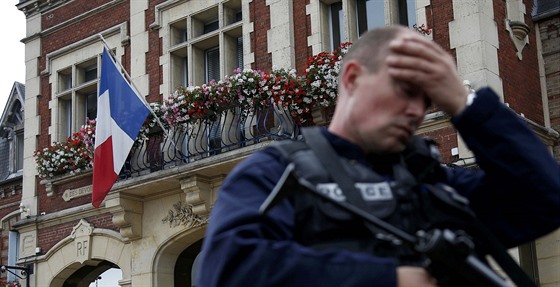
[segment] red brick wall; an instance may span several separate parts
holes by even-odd
[[[71,222],[54,226],[46,227],[39,228],[37,232],[37,244],[45,254],[49,250],[56,244],[64,238],[71,234],[73,227],[80,221],[78,220]]]
[[[308,58],[312,56],[312,50],[309,46],[307,41],[307,37],[311,34],[311,20],[309,15],[306,15],[306,7],[310,2],[310,0],[303,0],[301,1],[294,1],[293,6],[294,32],[294,40],[295,62],[297,72],[301,75],[305,74],[305,69],[307,68],[307,64]]]
[[[50,145],[50,137],[48,134],[48,129],[51,125],[51,111],[49,107],[49,102],[51,99],[51,85],[48,81],[48,77],[42,77],[40,84],[40,93],[37,98],[37,111],[40,116],[40,120],[39,135],[37,138],[37,142],[39,149]]]
[[[163,73],[161,65],[159,63],[159,59],[162,54],[162,40],[157,32],[158,31],[151,31],[148,36],[150,44],[148,52],[146,54],[146,73],[148,74],[149,84],[149,94],[147,98],[148,102],[162,102],[162,95],[160,92],[160,86],[163,82]]]
[[[458,156],[451,156],[451,149],[457,147],[457,133],[455,129],[451,126],[449,127],[437,130],[438,131],[429,132],[421,134],[420,136],[428,137],[434,139],[437,143],[439,145],[439,149],[441,154],[443,163],[451,163],[459,160]]]
[[[45,60],[44,56],[48,53],[69,45],[90,36],[100,32],[128,20],[130,16],[129,11],[130,9],[127,1],[124,1],[110,9],[83,19],[70,26],[63,28],[45,36],[41,40],[43,56],[41,60],[41,70],[44,70],[45,64]],[[50,18],[49,14],[43,15],[42,20],[44,26],[48,26],[59,17],[75,17],[79,15],[73,10],[66,8],[70,5],[65,5],[53,11],[53,15],[56,12],[59,16]],[[90,3],[86,0],[79,0],[71,3]]]
[[[146,73],[148,74],[149,82],[149,94],[147,98],[148,102],[162,102],[163,97],[160,93],[160,85],[163,84],[163,71],[159,61],[160,56],[163,54],[162,45],[162,40],[159,36],[159,30],[148,30],[149,46],[148,52],[146,54]],[[149,27],[155,20],[155,6],[160,3],[164,2],[166,0],[150,0],[149,3],[148,8],[145,14],[146,21],[144,26]]]
[[[265,0],[254,0],[249,4],[250,16],[250,21],[253,22],[253,26],[254,30],[250,34],[251,52],[255,53],[254,54],[255,61],[250,68],[267,71],[270,71],[272,67],[272,60],[271,53],[269,53],[267,48],[268,42],[267,33],[270,28],[270,10]]]
[[[46,196],[46,192],[44,189],[44,185],[41,184],[37,187],[41,187],[41,193],[39,194],[44,194],[44,196],[39,196],[39,213],[43,212],[50,213],[63,210],[68,208],[71,206],[76,206],[91,203],[91,196],[83,196],[75,198],[67,202],[62,198],[64,191],[70,189],[74,189],[86,186],[91,185],[92,181],[91,175],[85,177],[73,180],[70,182],[66,183],[56,186],[56,190],[54,196],[50,197]]]
[[[431,5],[427,7],[427,14],[428,28],[431,28],[434,41],[454,55],[455,51],[451,51],[450,47],[449,32],[449,22],[454,21],[453,12],[452,0],[432,0]]]
[[[499,45],[498,54],[500,77],[502,81],[504,93],[504,100],[512,109],[518,113],[522,113],[528,118],[542,125],[544,124],[541,89],[540,85],[538,61],[538,54],[533,22],[527,14],[525,18],[525,23],[528,24],[532,32],[529,33],[529,44],[525,46],[522,53],[523,59],[519,60],[516,55],[516,49],[505,26],[505,19],[507,18],[506,5],[505,1],[494,1],[494,13],[498,31]],[[524,3],[529,15],[533,4],[533,0],[526,0]]]
[[[3,195],[0,199],[0,206],[3,208],[0,208],[0,218],[5,218],[9,214],[14,211],[19,209],[19,202],[21,202],[22,190],[22,186],[21,181],[17,181],[0,186],[0,191],[3,191]]]
[[[90,0],[88,1],[71,1],[64,5],[54,10],[45,13],[42,19],[42,29],[47,29],[51,27],[64,22],[73,18],[77,15],[90,11],[102,5],[113,1],[111,0]]]

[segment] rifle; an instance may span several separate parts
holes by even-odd
[[[260,214],[265,214],[286,196],[286,190],[294,190],[288,187],[297,184],[325,199],[333,203],[344,210],[374,225],[393,236],[398,242],[407,244],[417,252],[424,255],[429,259],[424,267],[437,279],[440,286],[457,287],[471,287],[475,286],[502,287],[510,286],[505,279],[500,276],[477,257],[474,252],[474,244],[471,238],[464,232],[445,229],[434,229],[427,231],[422,231],[413,236],[345,201],[338,201],[318,191],[312,183],[303,178],[298,178],[293,174],[295,163],[290,163],[283,173],[277,185],[260,207]],[[519,287],[536,286],[528,283],[518,283]]]

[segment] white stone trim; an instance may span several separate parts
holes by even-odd
[[[503,101],[503,87],[499,74],[498,51],[499,46],[497,25],[494,20],[492,1],[466,0],[453,0],[453,4],[454,20],[449,23],[450,44],[450,48],[456,50],[457,67],[460,77],[469,81],[472,89],[478,89],[485,86],[493,88]],[[458,134],[457,137],[457,145],[460,159],[471,158],[473,155]]]
[[[542,97],[543,106],[544,122],[544,126],[551,129],[550,114],[548,96],[548,92],[546,80],[545,63],[543,56],[543,52],[540,31],[540,27],[539,23],[535,23],[536,44],[537,48],[537,56],[539,71],[539,75],[540,85]]]
[[[148,0],[134,0],[136,1],[130,1],[130,47],[131,48],[130,73],[131,81],[134,82],[136,88],[141,95],[149,95],[149,76],[146,72],[146,54],[149,50],[150,45],[155,43],[149,43],[149,34],[146,30],[145,23],[145,12],[148,8]]]
[[[41,42],[42,38],[29,35],[38,35],[41,28],[41,15],[35,14],[26,19],[26,26],[25,55],[26,75],[25,84],[24,143],[24,155],[22,193],[21,203],[25,205],[28,209],[28,215],[37,215],[36,176],[37,172],[35,160],[33,154],[37,147],[37,136],[40,132],[41,122],[41,117],[38,111],[38,102],[41,91],[41,76],[37,74],[40,66],[40,56],[42,55]]]
[[[290,69],[295,67],[294,36],[293,9],[292,0],[266,0],[266,5],[269,6],[270,12],[270,28],[267,33],[268,44],[267,42],[268,51],[271,55],[272,59],[272,65],[283,68]],[[274,16],[275,15],[283,15],[282,17]]]
[[[313,56],[317,54],[324,50],[324,47],[322,37],[321,29],[323,25],[321,25],[323,21],[321,20],[322,16],[321,9],[323,4],[318,0],[311,0],[309,4],[306,7],[306,15],[310,15],[311,35],[307,36],[308,44],[312,49]]]
[[[525,19],[526,9],[525,4],[520,0],[506,0],[506,13],[507,19],[505,19],[505,23],[506,29],[509,33],[511,39],[516,49],[516,54],[519,60],[522,60],[522,52],[525,46],[529,44],[529,39],[528,35],[529,31],[529,26],[525,23]]]
[[[254,31],[254,23],[250,21],[250,10],[249,3],[254,2],[251,0],[247,0],[249,1],[242,0],[242,14],[248,16],[243,17],[243,40],[244,38],[243,45],[243,58],[244,68],[248,69],[251,68],[251,64],[255,62],[255,56],[254,51],[251,51],[251,43],[250,36]]]

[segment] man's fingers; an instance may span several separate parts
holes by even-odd
[[[409,56],[401,55],[391,55],[386,58],[387,65],[391,68],[405,69],[416,70],[419,72],[432,73],[435,69],[434,65],[427,61],[421,58]]]
[[[387,63],[389,76],[390,75],[395,78],[406,82],[410,82],[425,89],[427,89],[437,84],[446,77],[448,72],[444,70],[444,66],[429,62],[421,58],[409,56],[397,55],[392,55],[387,57],[386,61]]]
[[[416,85],[419,83],[425,82],[425,76],[418,72],[413,70],[398,68],[389,68],[388,71],[389,75],[394,78],[398,80],[400,80],[404,82],[408,82],[413,84]]]
[[[423,38],[424,37],[413,35],[409,35],[402,38],[396,39],[391,42],[389,46],[394,53],[401,54],[422,58],[430,62],[440,61],[442,55],[445,55],[445,53],[441,47],[433,42]]]

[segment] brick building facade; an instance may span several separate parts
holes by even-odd
[[[531,17],[532,1],[422,0],[385,0],[383,9],[375,8],[375,1],[353,0],[93,0],[21,0],[17,7],[27,16],[26,55],[25,142],[21,204],[21,219],[13,225],[19,235],[19,264],[33,264],[35,271],[30,277],[31,286],[86,286],[110,267],[123,271],[119,286],[192,286],[191,274],[204,234],[206,221],[221,182],[234,165],[275,138],[297,136],[297,126],[284,123],[282,112],[255,110],[242,117],[224,112],[211,120],[191,123],[182,133],[176,128],[168,138],[157,132],[148,133],[149,139],[133,149],[119,179],[99,209],[91,207],[91,169],[86,169],[60,175],[39,177],[33,152],[71,137],[95,112],[102,50],[105,42],[129,74],[135,88],[149,103],[162,103],[171,98],[177,86],[198,86],[225,78],[237,68],[271,71],[273,67],[295,69],[304,76],[308,58],[323,51],[333,51],[340,43],[356,40],[363,29],[390,24],[424,25],[431,29],[429,36],[455,56],[460,74],[472,90],[490,85],[516,113],[521,114],[549,147],[557,149],[559,121],[560,101],[557,69],[544,65],[559,55],[554,39],[558,36],[558,19],[541,19],[537,26]],[[542,240],[512,251],[541,286],[560,286],[560,278],[551,271],[560,261],[557,232]],[[433,137],[439,142],[445,163],[471,166],[475,160],[442,112],[431,111],[418,133]],[[329,109],[316,109],[313,114],[313,123],[319,125],[328,121]]]

